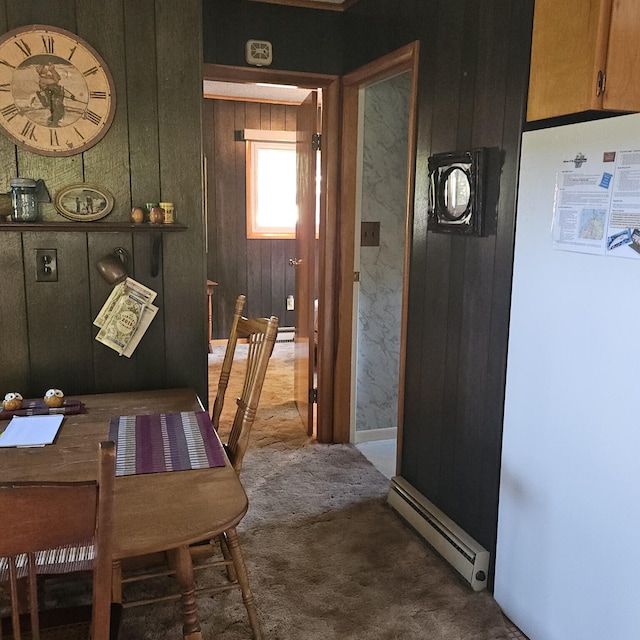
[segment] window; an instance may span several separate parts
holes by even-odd
[[[298,212],[296,195],[297,189],[295,132],[252,131],[244,130],[247,147],[246,172],[247,227],[247,238],[294,238]]]

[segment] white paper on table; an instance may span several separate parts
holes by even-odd
[[[52,443],[56,436],[64,417],[62,414],[50,415],[22,416],[14,416],[2,434],[0,434],[0,447],[37,447]]]

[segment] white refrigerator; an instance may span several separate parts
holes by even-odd
[[[640,382],[640,256],[626,239],[633,232],[634,202],[640,202],[640,167],[619,178],[617,164],[622,154],[640,150],[640,115],[629,115],[529,132],[523,136],[517,212],[512,301],[508,357],[494,597],[507,616],[532,640],[632,640],[640,638]],[[609,205],[597,203],[598,193],[564,192],[563,172],[575,170],[581,154],[588,160],[582,166],[603,173],[601,188],[613,189]],[[628,216],[632,227],[623,238],[604,223],[604,252],[596,247],[600,228],[596,211],[608,206],[607,215]],[[574,212],[582,206],[591,225],[589,229],[579,215],[562,215],[567,201]]]

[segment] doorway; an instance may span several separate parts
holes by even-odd
[[[223,243],[222,253],[237,261],[237,256],[250,256],[248,265],[238,267],[246,272],[241,275],[245,283],[268,280],[261,293],[247,296],[248,313],[256,315],[271,313],[285,319],[280,326],[293,326],[293,309],[284,310],[284,302],[294,299],[297,334],[307,337],[307,362],[316,364],[316,376],[309,375],[310,388],[316,378],[318,391],[316,438],[322,442],[332,442],[331,412],[322,408],[331,406],[332,378],[332,364],[325,354],[324,341],[331,338],[333,326],[325,320],[334,316],[333,294],[334,248],[331,238],[335,238],[335,213],[328,214],[330,203],[334,201],[336,161],[328,159],[335,154],[336,141],[323,150],[321,168],[322,182],[317,249],[317,267],[303,270],[311,274],[309,309],[313,309],[313,301],[317,300],[318,314],[309,313],[303,316],[309,327],[299,327],[298,310],[304,306],[292,293],[296,293],[299,268],[289,266],[289,260],[300,261],[294,241],[256,240],[252,242],[242,237],[242,230],[237,228],[232,236],[239,240],[234,247],[231,242]],[[208,109],[204,109],[203,128],[205,135],[206,175],[210,183],[215,182],[215,194],[211,189],[205,190],[207,201],[214,197],[216,210],[225,210],[244,201],[244,184],[237,176],[245,171],[243,161],[215,164],[215,157],[224,145],[231,147],[237,143],[238,131],[242,128],[290,129],[295,128],[295,107],[280,104],[280,99],[258,97],[244,106],[227,108],[226,120],[217,124],[207,118]],[[282,84],[323,94],[325,105],[322,117],[322,130],[338,118],[329,114],[336,111],[335,77],[315,74],[295,74],[259,69],[204,65],[204,80],[232,83],[238,87],[244,84],[252,86],[254,90],[266,82],[270,87],[260,87],[261,92],[271,92]],[[276,292],[268,288],[277,278],[265,274],[276,263],[286,271]],[[243,215],[237,211],[219,232],[229,234],[229,226],[243,227],[238,221]],[[270,301],[274,294],[283,302],[282,316],[273,312]],[[250,307],[252,299],[257,299],[267,311],[253,312]],[[211,132],[211,147],[216,153],[206,153],[207,131]],[[229,280],[239,275],[235,272],[223,261]],[[234,291],[225,304],[230,307],[238,292]],[[222,308],[220,314],[231,317],[231,309]],[[312,387],[305,391],[305,401],[312,396]],[[235,182],[232,190],[218,184]],[[305,356],[296,349],[296,363]],[[234,173],[227,181],[221,172]],[[208,229],[208,238],[219,231]],[[220,327],[220,337],[225,338],[225,331]],[[318,335],[315,349],[313,335]],[[216,293],[221,293],[221,283]],[[208,201],[204,208],[211,208]],[[235,138],[228,133],[235,132]],[[214,314],[214,327],[217,319]]]
[[[409,145],[409,120],[411,93],[411,73],[407,71],[362,88],[359,145],[360,164],[358,197],[356,211],[356,229],[361,228],[360,236],[356,233],[354,252],[354,272],[360,275],[354,283],[354,318],[353,359],[355,366],[352,381],[352,411],[350,440],[356,444],[376,440],[396,440],[399,399],[400,352],[405,236],[407,208],[406,198],[407,164]]]
[[[341,196],[341,237],[344,249],[341,253],[339,305],[342,315],[349,319],[350,329],[338,334],[334,428],[343,441],[358,442],[393,439],[397,442],[396,460],[400,459],[401,430],[403,419],[404,365],[406,350],[406,330],[409,252],[413,222],[413,204],[417,87],[418,43],[415,42],[343,77]]]

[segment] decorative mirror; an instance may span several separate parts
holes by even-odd
[[[472,235],[483,235],[483,208],[485,161],[485,149],[477,149],[473,151],[436,154],[430,157],[428,162],[429,176],[429,196],[428,227],[431,231]]]

